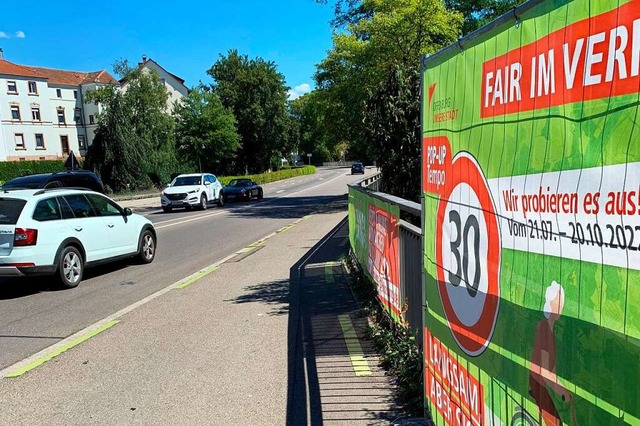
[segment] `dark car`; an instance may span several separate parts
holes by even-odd
[[[359,162],[356,162],[352,164],[351,169],[351,173],[352,175],[357,173],[364,174],[365,174],[365,169],[363,164]]]
[[[249,200],[253,197],[257,197],[259,199],[263,198],[263,188],[250,179],[232,179],[223,191],[224,201],[240,199]]]
[[[74,170],[72,171],[67,171],[51,173],[29,175],[15,178],[8,181],[2,186],[2,189],[39,189],[65,187],[85,188],[105,194],[104,185],[98,176],[94,172],[81,170]]]

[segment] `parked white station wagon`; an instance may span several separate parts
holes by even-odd
[[[56,275],[63,288],[75,288],[82,279],[85,267],[125,258],[136,257],[144,264],[154,261],[156,249],[156,233],[152,223],[143,216],[135,214],[128,208],[123,208],[104,195],[88,190],[58,188],[38,190],[0,190],[0,276]]]

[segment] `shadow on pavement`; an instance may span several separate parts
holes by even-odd
[[[74,289],[65,289],[58,285],[57,276],[43,275],[45,276],[37,276],[13,278],[0,278],[0,300],[7,300],[21,298],[45,292],[70,291]],[[135,259],[125,259],[89,268],[84,271],[83,277],[80,286],[89,285],[88,281],[94,278],[136,265]],[[125,281],[118,284],[121,285],[132,285],[136,282],[130,281]]]
[[[289,313],[289,280],[280,280],[272,282],[249,286],[244,289],[247,293],[228,301],[239,304],[250,303],[264,303],[273,306],[273,308],[268,315],[281,315]]]
[[[300,197],[266,198],[262,201],[240,202],[229,203],[225,205],[232,217],[243,218],[291,219],[295,219],[300,218],[312,213],[321,214],[332,213],[346,210],[348,201],[347,194],[338,196],[320,196]]]
[[[343,270],[339,263],[350,247],[344,243],[348,236],[348,225],[346,218],[290,269],[290,307],[288,333],[288,388],[287,425],[336,423],[349,424],[388,424],[399,415],[393,388],[385,373],[378,365],[378,358],[372,343],[363,338],[367,320],[359,314],[360,310],[347,283]],[[357,376],[339,318],[350,318],[362,349],[362,353],[372,372],[367,376]]]
[[[0,279],[0,300],[7,300],[21,298],[44,292],[58,291],[54,277],[42,276],[39,277],[4,278]]]

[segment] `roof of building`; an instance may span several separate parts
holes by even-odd
[[[65,85],[70,86],[78,86],[84,84],[94,83],[111,84],[119,84],[108,72],[104,70],[93,72],[88,72],[70,71],[30,66],[18,65],[5,60],[0,60],[0,74],[26,77],[30,77],[48,80],[49,84]]]
[[[185,81],[185,80],[174,74],[168,71],[160,65],[157,62],[150,58],[143,57],[143,62],[137,64],[139,68],[143,68],[147,62],[153,62],[156,66],[163,70],[176,79],[180,84],[184,85]]]
[[[29,77],[44,79],[46,77],[38,73],[29,67],[18,65],[10,62],[0,58],[0,74],[16,76]]]

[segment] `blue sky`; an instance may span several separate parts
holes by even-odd
[[[10,13],[0,12],[0,45],[4,50],[5,59],[14,63],[80,71],[112,70],[112,63],[119,58],[125,58],[136,64],[144,53],[169,71],[183,78],[190,88],[200,81],[211,83],[205,71],[223,54],[234,48],[252,58],[258,56],[275,62],[291,88],[299,88],[304,93],[306,84],[313,88],[313,76],[316,64],[322,60],[331,46],[331,29],[329,25],[334,9],[329,5],[320,5],[311,0],[202,0],[179,2],[162,0],[89,2],[74,0],[63,2],[33,0],[18,7],[11,7]]]

